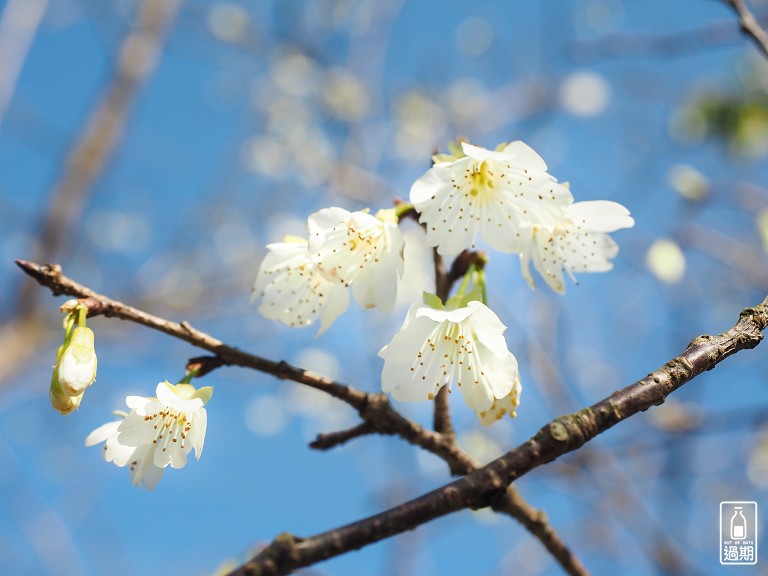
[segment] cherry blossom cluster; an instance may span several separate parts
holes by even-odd
[[[269,244],[254,286],[254,297],[260,299],[259,312],[290,327],[304,327],[319,322],[318,337],[349,307],[350,295],[362,308],[378,308],[384,315],[393,311],[404,268],[405,241],[398,220],[413,211],[426,231],[426,243],[443,256],[473,255],[457,292],[445,300],[425,291],[422,302],[412,304],[400,330],[378,353],[383,360],[382,389],[398,401],[433,401],[442,388],[456,386],[483,426],[491,424],[507,414],[514,417],[522,394],[517,361],[503,338],[506,327],[487,304],[484,268],[487,258],[475,248],[479,242],[501,252],[518,254],[524,279],[533,288],[530,263],[556,293],[564,292],[564,272],[575,281],[575,273],[608,271],[619,249],[608,233],[635,224],[625,207],[610,201],[575,202],[568,186],[551,177],[543,160],[523,142],[511,142],[492,151],[466,143],[452,147],[452,154],[434,156],[434,166],[412,185],[409,202],[372,214],[367,210],[353,212],[334,206],[309,215],[306,238],[286,237],[283,242]],[[103,458],[119,467],[128,467],[133,484],[153,490],[167,467],[184,468],[191,452],[201,457],[207,425],[206,405],[213,393],[211,386],[197,389],[189,383],[197,373],[191,369],[177,385],[164,380],[157,385],[154,397],[127,396],[127,410],[114,412],[119,418],[96,429],[86,439],[87,447],[103,443]],[[65,416],[80,407],[85,390],[95,381],[97,364],[92,330],[86,327],[87,303],[73,299],[63,305],[65,338],[58,350],[50,384],[50,400],[55,409]]]
[[[626,207],[611,201],[574,202],[569,186],[551,177],[541,156],[519,140],[490,150],[466,143],[452,147],[452,154],[435,155],[433,167],[412,185],[408,207],[415,210],[426,232],[426,242],[444,257],[475,249],[479,241],[500,252],[518,254],[524,279],[534,288],[530,263],[556,293],[564,293],[564,272],[575,282],[575,273],[608,271],[619,249],[608,233],[635,225]],[[373,217],[367,211],[349,212],[340,208],[327,208],[308,217],[309,239],[288,238],[282,243],[268,245],[254,288],[254,296],[262,300],[258,310],[265,316],[296,328],[320,321],[319,335],[348,307],[350,287],[355,300],[365,308],[376,307],[385,314],[392,310],[403,269],[404,240],[397,226],[398,216],[408,211],[401,205],[398,210],[383,210]],[[426,292],[423,303],[412,304],[400,332],[378,353],[384,360],[381,387],[399,401],[432,401],[442,387],[457,384],[465,401],[485,426],[508,414],[514,417],[521,391],[517,361],[507,347],[503,334],[506,328],[486,303],[483,266],[471,265],[457,294],[446,301]]]

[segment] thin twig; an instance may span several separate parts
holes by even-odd
[[[727,357],[741,350],[754,348],[763,338],[762,332],[768,325],[768,297],[756,307],[743,310],[738,321],[731,329],[717,336],[701,336],[693,340],[684,352],[641,380],[578,412],[557,418],[542,428],[534,437],[485,466],[445,486],[379,514],[343,527],[307,538],[298,538],[289,534],[282,535],[244,565],[233,571],[231,575],[263,576],[287,573],[415,528],[432,520],[463,509],[500,508],[512,482],[539,466],[577,449],[601,433],[637,413],[663,403],[667,396],[703,372],[713,368]]]
[[[134,322],[175,337],[213,353],[215,357],[198,357],[190,359],[186,368],[194,368],[202,375],[223,365],[236,365],[254,369],[321,390],[345,402],[357,410],[363,420],[357,431],[368,425],[381,434],[397,436],[440,457],[448,464],[452,474],[463,475],[478,469],[480,465],[457,445],[454,438],[428,430],[405,418],[393,409],[385,395],[366,393],[282,362],[274,362],[236,349],[194,328],[187,322],[178,323],[152,315],[109,298],[63,275],[60,266],[54,265],[45,266],[17,259],[17,265],[40,284],[50,289],[54,295],[62,294],[82,299],[92,313]],[[509,514],[530,530],[561,565],[566,573],[576,576],[584,576],[588,573],[548,524],[541,513],[526,505],[521,505],[522,500],[511,486],[507,491],[508,502],[501,498],[497,510]]]
[[[358,437],[375,433],[376,429],[368,422],[364,422],[354,427],[335,432],[319,434],[314,441],[310,443],[310,448],[321,450],[327,450],[338,446]]]
[[[740,26],[743,31],[752,38],[762,52],[768,57],[768,35],[758,22],[744,0],[725,0],[738,12]]]
[[[114,77],[99,103],[94,109],[82,133],[76,141],[67,160],[65,171],[52,194],[52,200],[41,235],[43,258],[53,257],[49,252],[53,247],[61,247],[65,239],[63,235],[69,228],[71,222],[76,221],[82,206],[82,201],[111,158],[120,139],[139,90],[156,66],[163,48],[163,42],[182,0],[145,0],[140,4],[137,25],[126,38],[120,48],[114,73]]]
[[[449,399],[449,390],[447,386],[443,386],[434,399],[433,429],[437,432],[444,435],[452,441],[455,441],[455,432],[452,424]],[[437,248],[433,248],[433,258],[436,294],[444,304],[447,300],[453,282],[449,277],[446,271],[443,258],[439,253]]]

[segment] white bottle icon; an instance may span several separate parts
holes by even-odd
[[[730,531],[731,539],[736,540],[742,540],[746,538],[747,531],[746,526],[746,519],[741,511],[742,507],[735,507],[733,517],[731,518]]]

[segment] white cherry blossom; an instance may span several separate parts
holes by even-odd
[[[575,281],[574,273],[607,271],[613,267],[611,260],[618,254],[618,246],[607,233],[634,226],[634,222],[628,210],[620,204],[610,201],[587,201],[573,204],[564,211],[560,221],[552,225],[534,225],[527,244],[521,254],[521,267],[523,275],[529,285],[533,288],[534,282],[529,266],[531,262],[550,287],[558,293],[564,293],[563,270]]]
[[[390,343],[378,353],[385,360],[382,375],[382,389],[400,401],[421,401],[432,400],[443,386],[457,384],[467,405],[476,412],[483,413],[493,409],[495,400],[506,398],[519,386],[517,361],[507,347],[503,334],[505,327],[494,313],[480,301],[469,301],[466,306],[454,310],[438,309],[422,304],[412,304],[403,326]]]
[[[398,281],[402,276],[404,268],[403,258],[404,240],[398,226],[394,210],[381,210],[376,217],[364,211],[350,212],[337,206],[317,211],[309,217],[309,252],[314,263],[328,280],[344,287],[351,287],[354,298],[364,308],[378,308],[384,314],[391,313],[396,300]]]
[[[494,249],[508,253],[521,252],[534,224],[548,224],[557,221],[562,210],[572,203],[573,199],[567,187],[559,183],[548,173],[546,163],[530,148],[520,140],[504,146],[500,151],[492,151],[462,142],[463,157],[437,157],[446,161],[437,163],[412,186],[410,194],[411,203],[420,214],[420,221],[426,225],[428,243],[444,255],[454,255],[474,246],[478,236]]]
[[[311,259],[307,250],[307,240],[294,237],[286,237],[286,241],[267,245],[269,252],[263,260],[253,289],[254,297],[261,297],[259,312],[267,318],[278,321],[288,326],[297,327],[307,326],[320,319],[319,334],[326,330],[340,314],[348,308],[349,294],[344,286],[325,277]]]
[[[152,489],[162,477],[163,469],[169,465],[174,468],[185,467],[188,453],[194,450],[197,460],[202,453],[207,425],[207,414],[204,406],[212,395],[212,388],[208,387],[197,389],[187,383],[174,385],[165,381],[158,384],[155,397],[127,396],[126,403],[130,409],[130,413],[118,413],[123,419],[108,423],[94,430],[86,439],[87,447],[104,441],[104,459],[120,467],[129,465],[133,484]]]

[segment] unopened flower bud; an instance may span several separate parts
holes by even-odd
[[[67,415],[79,407],[84,393],[82,393],[76,396],[68,396],[59,388],[58,392],[52,387],[49,392],[49,396],[52,407],[63,415]]]
[[[73,397],[64,393],[61,387],[58,376],[58,366],[53,368],[49,392],[49,396],[52,407],[63,415],[66,415],[79,407],[83,394]],[[59,355],[63,354],[64,348],[62,345],[59,350]]]
[[[92,384],[96,377],[97,361],[94,345],[94,334],[92,330],[86,327],[76,327],[73,331],[70,343],[64,352],[58,365],[58,379],[63,393],[70,396],[77,396],[82,394],[86,388]]]

